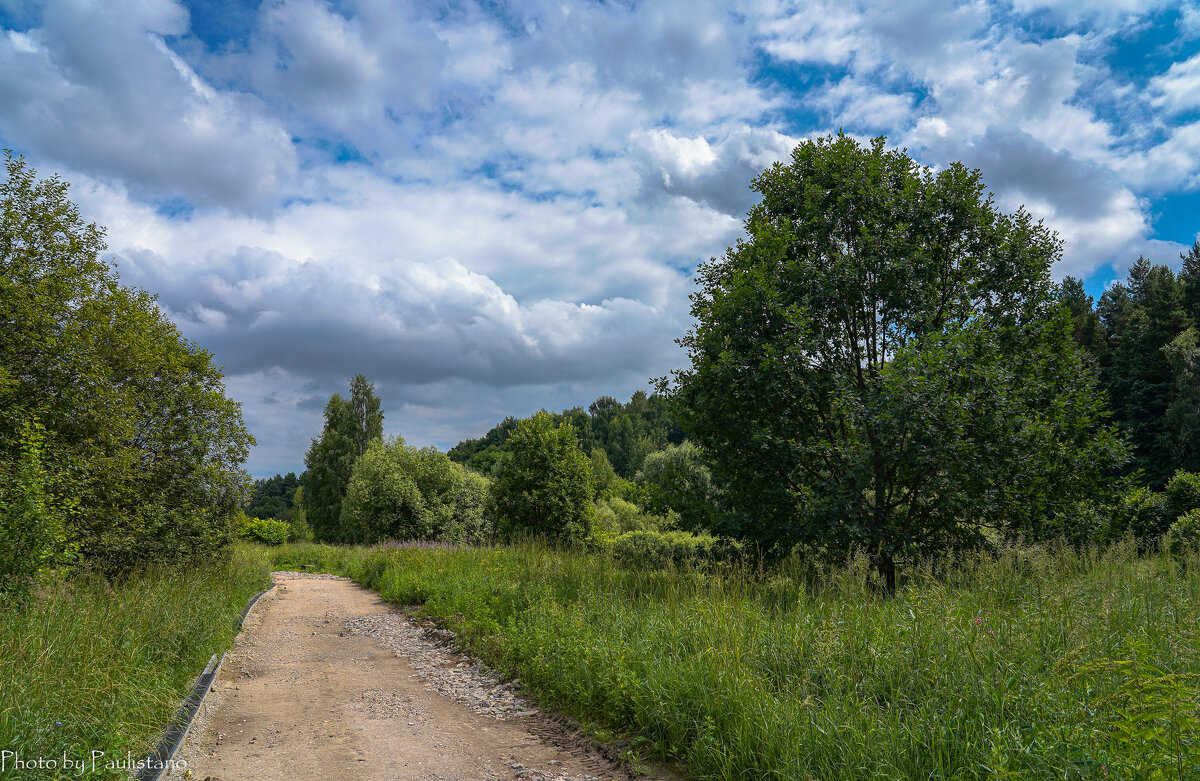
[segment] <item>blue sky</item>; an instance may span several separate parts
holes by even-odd
[[[864,139],[882,134],[930,167],[961,160],[979,169],[1001,208],[1025,206],[1061,234],[1066,248],[1056,274],[1081,276],[1097,295],[1140,254],[1173,266],[1200,231],[1200,7],[1194,2],[1107,1],[911,2],[468,2],[157,0],[0,2],[0,144],[23,154],[43,173],[60,172],[88,217],[107,226],[111,257],[125,281],[152,290],[185,335],[213,352],[259,443],[247,465],[256,475],[298,469],[327,397],[360,371],[375,381],[385,403],[387,433],[444,447],[482,433],[502,416],[587,403],[602,393],[625,397],[679,364],[694,265],[736,241],[751,198],[749,180],[805,138],[841,130]]]

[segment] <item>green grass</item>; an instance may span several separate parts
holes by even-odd
[[[230,561],[177,569],[147,568],[111,585],[99,580],[72,580],[42,588],[25,608],[6,605],[0,613],[0,750],[12,751],[22,760],[57,760],[58,768],[15,770],[11,754],[0,779],[126,778],[128,773],[103,770],[105,761],[143,760],[212,654],[226,650],[236,633],[238,619],[248,599],[269,584],[267,554],[260,548],[239,546]],[[87,760],[83,772],[61,765],[64,755],[73,762]],[[92,751],[105,752],[92,773]]]
[[[605,729],[638,736],[637,743],[703,778],[740,779],[1200,779],[1199,680],[1200,559],[1181,562],[1164,555],[1138,559],[1127,545],[1104,551],[1029,549],[954,561],[912,571],[894,598],[883,598],[872,587],[864,561],[821,572],[793,563],[771,573],[621,570],[600,557],[551,551],[533,546],[491,549],[371,549],[300,545],[274,550],[276,565],[343,573],[399,604],[417,604],[458,632],[478,655],[518,678],[542,702]]]

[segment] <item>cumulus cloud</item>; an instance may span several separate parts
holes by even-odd
[[[66,1],[47,4],[34,28],[21,32],[9,30],[0,39],[0,133],[8,144],[84,171],[117,179],[147,198],[175,198],[238,209],[262,209],[273,203],[296,171],[296,160],[287,131],[255,96],[213,89],[164,42],[164,37],[186,33],[188,16],[182,7],[170,1],[98,4]]]
[[[1152,78],[1149,87],[1154,96],[1153,103],[1172,113],[1179,113],[1200,107],[1200,54],[1182,62],[1172,64],[1166,73]]]
[[[1062,272],[1084,275],[1179,245],[1154,233],[1154,199],[1200,185],[1200,123],[1195,50],[1176,42],[1152,53],[1151,74],[1127,75],[1108,57],[1132,30],[1174,23],[1183,42],[1198,29],[1193,6],[1163,17],[1161,2],[926,0],[901,4],[880,0],[751,0],[733,7],[720,2],[570,3],[551,1],[395,5],[385,0],[267,0],[236,19],[237,33],[206,45],[211,9],[174,0],[54,1],[8,15],[12,27],[0,31],[0,140],[68,178],[88,217],[108,226],[112,252],[126,281],[153,289],[183,332],[215,352],[261,443],[250,465],[258,472],[297,467],[327,397],[360,370],[379,383],[393,432],[443,446],[482,432],[502,416],[586,403],[602,393],[624,396],[683,360],[672,340],[684,332],[694,265],[733,244],[755,196],[748,183],[805,138],[842,128],[860,139],[883,133],[929,166],[961,160],[979,168],[1004,209],[1027,206],[1068,241]]]

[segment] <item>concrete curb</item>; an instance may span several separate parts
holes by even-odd
[[[155,748],[144,761],[141,769],[135,777],[136,781],[159,781],[184,740],[203,701],[210,689],[224,661],[225,653],[220,656],[213,655],[202,673],[197,679],[192,690],[175,714]],[[239,618],[238,628],[239,633],[250,611],[260,598],[275,588],[274,582],[271,587],[259,593],[250,600]]]

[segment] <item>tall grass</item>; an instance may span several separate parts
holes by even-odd
[[[1179,561],[1165,554],[1139,559],[1128,545],[1105,551],[1034,548],[943,562],[913,570],[894,598],[880,597],[864,560],[821,571],[792,562],[773,572],[664,570],[647,572],[621,570],[601,558],[524,546],[503,549],[387,550],[304,545],[278,549],[275,562],[345,574],[400,604],[420,604],[424,613],[444,619],[478,654],[517,677],[542,701],[590,722],[638,736],[664,757],[676,760],[701,778],[742,779],[1137,779],[1200,778],[1200,634],[1200,560]]]
[[[0,779],[125,778],[128,772],[104,769],[107,761],[143,760],[212,654],[226,650],[236,633],[238,619],[249,597],[269,585],[268,556],[261,548],[237,547],[231,559],[179,569],[145,568],[114,584],[99,580],[75,580],[42,588],[26,606],[7,605],[0,614],[0,750],[11,751],[24,762],[54,759],[59,767],[17,770],[10,754]],[[63,767],[63,756],[73,763],[87,760],[84,766]],[[104,752],[92,771],[92,751]]]

